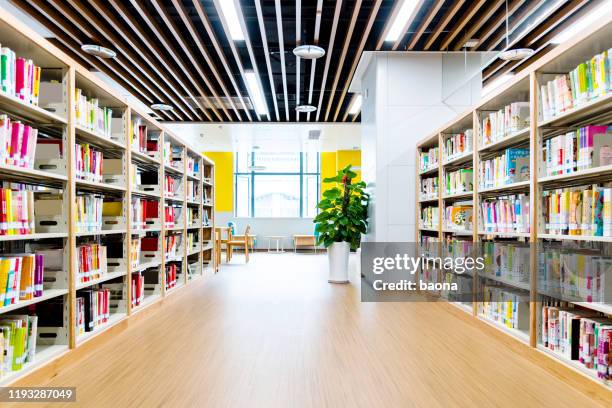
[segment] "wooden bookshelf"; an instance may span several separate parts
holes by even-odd
[[[0,380],[0,385],[7,385],[54,360],[61,355],[104,333],[113,326],[162,299],[169,293],[181,293],[177,289],[204,275],[206,267],[212,269],[214,239],[203,240],[205,229],[211,238],[214,215],[212,207],[208,207],[210,224],[203,225],[204,205],[211,205],[214,192],[214,163],[154,119],[134,106],[100,79],[0,7],[0,32],[3,46],[13,49],[18,56],[32,59],[36,65],[42,67],[42,80],[56,82],[61,99],[48,106],[32,106],[15,97],[0,92],[0,111],[43,131],[45,136],[61,141],[61,156],[56,159],[35,160],[34,169],[0,163],[0,181],[26,184],[56,190],[61,194],[63,213],[57,215],[58,226],[49,230],[36,229],[30,234],[0,236],[0,253],[26,252],[31,244],[49,243],[63,251],[63,270],[52,273],[57,278],[51,286],[45,286],[42,296],[0,307],[0,318],[6,314],[19,314],[26,307],[46,308],[49,302],[60,302],[62,326],[53,327],[54,340],[38,341],[35,362],[25,364],[22,370],[6,373]],[[76,300],[80,291],[111,283],[121,288],[122,296],[111,309],[107,321],[80,335],[76,323]],[[122,203],[121,215],[104,218],[102,229],[87,231],[76,229],[76,197],[81,194],[93,194]],[[82,283],[77,276],[77,245],[84,242],[111,243],[115,251],[112,257],[107,255],[107,269],[98,277]],[[119,170],[98,183],[77,175],[75,144],[86,144],[102,153],[105,161],[113,160]],[[98,99],[98,106],[112,109],[112,124],[104,134],[80,124],[73,108],[77,87],[86,97]],[[165,273],[166,259],[163,248],[163,238],[170,233],[182,236],[181,253],[175,258],[181,271],[176,284],[171,290],[166,290]],[[159,203],[158,219],[138,226],[133,218],[132,201],[136,198],[155,200]],[[155,290],[145,291],[145,297],[138,306],[132,306],[132,276],[141,273],[156,275],[159,282]],[[137,255],[132,248],[132,241],[144,236],[158,236],[158,254],[147,254],[149,258]],[[163,197],[164,174],[170,174],[184,183],[179,195],[168,200]],[[182,161],[174,166],[165,163],[162,156],[164,140],[170,140],[181,152]],[[146,126],[147,141],[157,142],[157,151],[144,149],[134,143],[133,125]],[[165,228],[164,209],[170,205],[182,206],[181,220],[175,228]],[[131,176],[132,164],[137,169],[155,175],[156,183],[143,186],[137,185]],[[185,187],[187,179],[197,184],[198,196],[187,198]],[[191,230],[197,231],[198,241],[193,248],[186,248],[185,238]],[[199,216],[188,226],[186,220],[188,207],[196,208]],[[186,160],[187,155],[199,164],[197,171],[188,171]],[[189,261],[197,266],[193,275],[187,273]],[[202,196],[205,187],[212,199],[204,203]],[[49,332],[48,327],[39,326],[39,332]]]
[[[473,242],[488,241],[518,244],[524,247],[545,242],[576,245],[594,245],[593,251],[599,249],[608,257],[611,252],[609,246],[612,241],[610,236],[564,235],[547,233],[543,222],[542,195],[546,190],[608,182],[612,182],[612,166],[608,165],[548,177],[543,158],[544,140],[590,124],[612,125],[612,93],[605,94],[544,121],[540,119],[539,87],[554,75],[566,73],[593,56],[612,47],[612,15],[603,18],[579,35],[560,45],[530,66],[516,74],[512,80],[471,108],[427,136],[417,144],[416,195],[416,209],[417,217],[416,240],[417,244],[426,235],[437,237],[444,241],[471,236]],[[525,295],[524,307],[528,307],[527,320],[521,329],[512,329],[482,314],[480,302],[476,302],[470,307],[464,304],[455,304],[461,309],[471,313],[480,320],[559,361],[609,389],[612,384],[600,381],[593,369],[586,369],[583,365],[545,347],[541,344],[541,321],[542,305],[549,299],[567,303],[579,309],[591,310],[612,318],[612,284],[609,278],[603,283],[606,292],[604,301],[589,301],[579,296],[538,288],[539,259],[535,250],[530,250],[530,272],[520,280],[485,275],[476,280],[476,291],[489,282],[498,282]],[[478,218],[481,200],[528,192],[530,199],[530,232],[487,232]],[[489,159],[512,147],[527,147],[530,153],[530,176],[528,180],[487,188],[478,185],[478,169],[482,160]],[[419,186],[423,178],[436,174],[435,166],[419,170],[419,153],[435,146],[443,146],[445,134],[463,130],[469,127],[473,129],[473,152],[447,158],[443,149],[437,166],[440,177],[440,198],[421,199]],[[482,115],[518,101],[529,101],[529,125],[511,133],[483,147],[480,138]],[[460,231],[447,227],[443,216],[447,202],[465,201],[473,205],[473,227],[471,231]],[[473,191],[447,195],[444,184],[446,170],[458,166],[473,167]],[[421,209],[426,205],[436,205],[441,211],[439,228],[427,228],[420,224]]]

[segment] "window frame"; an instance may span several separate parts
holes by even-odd
[[[237,190],[239,176],[250,176],[250,197],[248,207],[248,216],[239,218],[258,218],[255,212],[255,199],[256,177],[267,176],[299,176],[299,189],[300,193],[299,202],[299,217],[261,217],[264,218],[314,218],[312,217],[305,217],[304,212],[305,189],[304,182],[306,176],[317,176],[317,202],[319,201],[321,190],[321,156],[320,152],[316,152],[316,172],[305,171],[305,162],[304,158],[305,152],[299,152],[299,159],[300,161],[299,172],[262,172],[256,171],[238,172],[239,164],[239,156],[237,152],[235,153],[234,164],[234,217],[238,217],[237,213],[238,195]],[[256,152],[249,152],[249,166],[254,166]]]

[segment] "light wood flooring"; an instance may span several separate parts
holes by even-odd
[[[326,279],[326,259],[324,255],[255,253],[246,267],[239,254],[216,275],[177,292],[161,305],[100,336],[17,385],[77,386],[77,403],[49,404],[50,407],[389,407],[542,407],[566,408],[609,406],[612,396],[596,384],[587,380],[450,305],[441,303],[360,303],[359,283],[355,275],[350,285],[329,285]]]

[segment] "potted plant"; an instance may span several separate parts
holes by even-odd
[[[361,234],[367,233],[367,216],[369,195],[363,191],[366,186],[364,182],[351,183],[357,174],[350,170],[350,165],[339,171],[335,177],[326,178],[322,181],[329,183],[338,183],[339,187],[335,187],[324,192],[323,197],[317,206],[321,211],[313,220],[316,224],[316,231],[318,235],[317,244],[322,245],[328,249],[329,268],[329,283],[348,283],[348,264],[350,248],[357,249],[360,244]]]

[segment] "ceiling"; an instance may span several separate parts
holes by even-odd
[[[246,32],[245,41],[232,41],[228,24],[219,12],[222,0],[11,0],[12,4],[41,24],[52,34],[50,40],[89,69],[102,72],[145,104],[164,103],[174,106],[174,111],[157,113],[162,121],[185,122],[346,122],[359,121],[359,114],[348,114],[354,95],[347,91],[362,51],[387,50],[461,51],[468,39],[478,39],[469,51],[503,50],[506,46],[506,6],[508,10],[509,46],[514,47],[531,47],[537,53],[527,60],[512,63],[493,58],[483,69],[484,83],[510,71],[519,71],[551,49],[550,40],[601,1],[595,0],[453,0],[411,0],[418,3],[396,41],[386,42],[385,38],[403,1],[379,0],[238,0]],[[245,79],[246,72],[254,72],[262,88],[269,115],[257,115]],[[299,60],[291,53],[296,44],[317,44],[327,51],[326,56],[318,60]],[[115,50],[118,56],[109,61],[82,53],[80,45],[96,43]],[[319,109],[313,114],[296,113],[297,102],[313,104]]]

